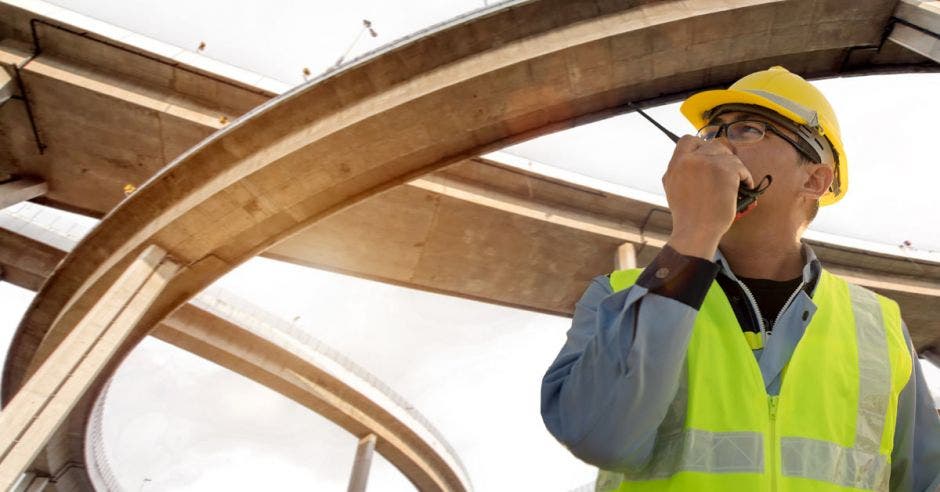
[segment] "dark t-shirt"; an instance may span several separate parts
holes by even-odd
[[[790,297],[800,284],[802,280],[802,276],[790,280],[784,281],[779,281],[764,279],[754,279],[742,277],[737,278],[748,287],[757,302],[761,315],[763,318],[765,329],[770,333],[774,321]]]

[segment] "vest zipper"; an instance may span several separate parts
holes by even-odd
[[[763,322],[763,317],[755,298],[751,292],[745,284],[736,278],[734,279],[742,289],[746,295],[757,316],[758,327],[761,334],[762,343],[765,347],[767,342],[766,328]],[[792,293],[777,315],[770,329],[773,330],[782,315],[798,294],[805,286],[805,281],[803,281]]]
[[[762,345],[766,346],[766,333],[761,312],[754,296],[745,284],[736,278],[733,280],[735,280],[745,293],[751,305],[756,313],[758,326],[761,336]]]
[[[767,466],[770,471],[771,491],[776,492],[777,488],[777,469],[776,464],[777,454],[776,421],[778,402],[779,396],[769,396],[769,400],[770,438],[770,449],[769,462]]]
[[[769,446],[770,452],[769,461],[765,466],[769,471],[771,486],[771,492],[777,492],[777,486],[778,473],[777,464],[777,452],[778,448],[777,443],[776,420],[779,395],[768,395],[768,410],[770,427]],[[762,338],[762,342],[766,345],[766,331],[761,313],[758,305],[753,295],[746,285],[735,277],[734,279],[746,295],[757,316],[758,326],[760,330]],[[773,329],[782,315],[798,294],[805,287],[805,281],[802,281],[797,289],[795,289],[777,315],[771,327]]]
[[[769,396],[770,437],[770,447],[771,491],[776,492],[778,472],[776,464],[778,445],[777,446],[776,425],[777,410],[779,399],[779,395],[775,396]],[[783,314],[798,294],[806,285],[804,280],[791,295],[779,312],[776,317],[771,328],[773,330]]]
[[[780,319],[782,315],[793,301],[800,291],[801,292],[805,285],[805,281],[803,281],[791,295],[778,313],[771,327],[771,331],[773,331],[777,323]]]

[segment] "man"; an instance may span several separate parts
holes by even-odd
[[[542,379],[542,417],[549,431],[577,457],[600,468],[597,490],[646,491],[940,491],[940,423],[896,302],[848,283],[822,269],[813,252],[800,238],[820,206],[837,202],[847,192],[847,161],[833,109],[815,87],[780,66],[744,77],[727,90],[702,92],[685,101],[680,110],[700,132],[680,139],[662,181],[674,222],[668,244],[646,269],[618,271],[595,278],[577,304],[567,342]],[[773,182],[752,210],[736,219],[736,196],[740,184],[751,188],[769,174]]]

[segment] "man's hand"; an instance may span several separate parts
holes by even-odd
[[[742,180],[751,189],[754,185],[753,178],[748,170],[732,151],[718,140],[706,142],[698,137],[686,135],[679,140],[666,172],[662,180],[673,219],[673,231],[668,244],[682,254],[712,260],[721,238],[733,223],[736,213],[737,191]]]

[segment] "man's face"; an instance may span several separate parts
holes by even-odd
[[[759,183],[767,174],[773,177],[773,183],[758,200],[759,206],[748,216],[757,215],[766,217],[769,212],[779,213],[799,207],[799,193],[805,180],[805,172],[801,169],[799,152],[788,142],[772,131],[767,131],[761,140],[751,143],[740,143],[730,142],[725,133],[717,140],[729,148],[742,162],[751,173],[755,184]],[[788,137],[795,140],[799,138],[794,133],[764,117],[756,114],[739,111],[735,111],[720,114],[711,120],[710,124],[728,123],[745,120],[758,121],[768,124]]]

